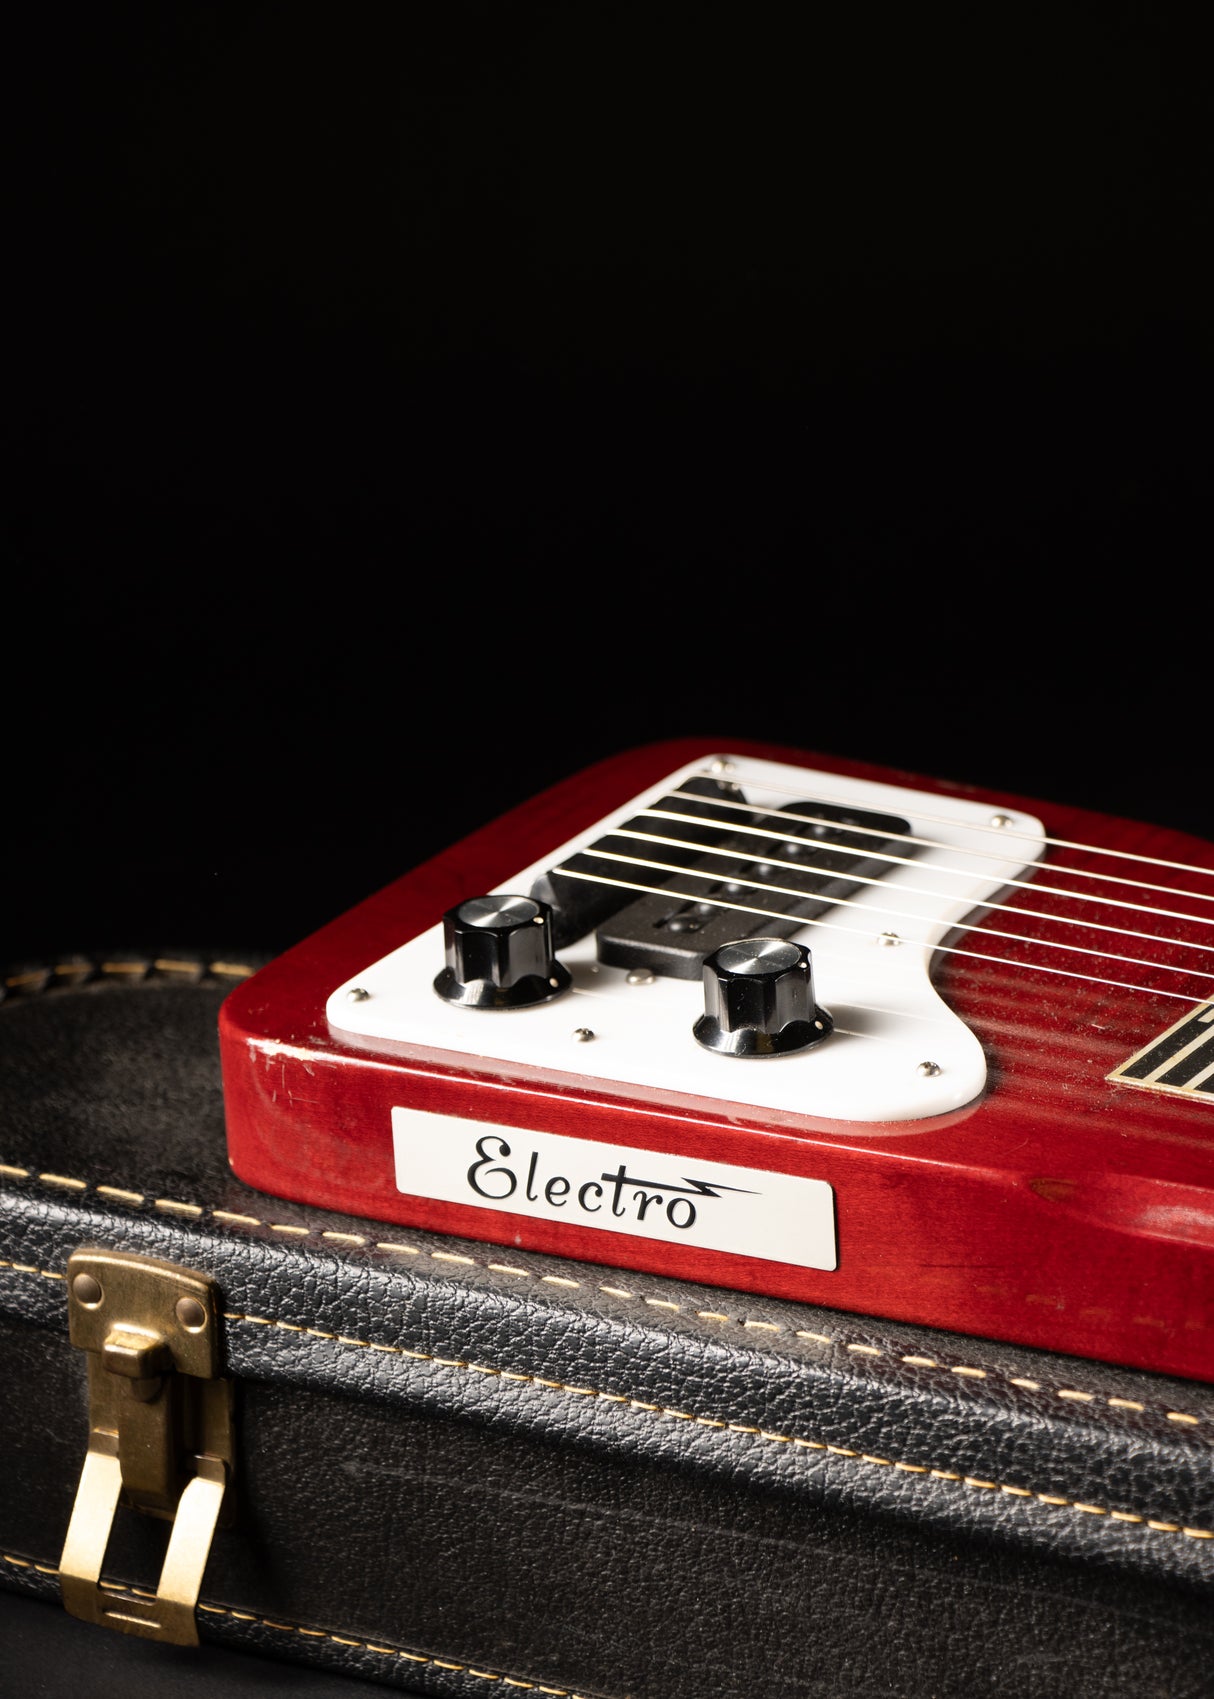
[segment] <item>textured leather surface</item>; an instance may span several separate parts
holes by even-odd
[[[436,1656],[407,1677],[436,1692],[485,1691],[485,1680],[449,1663],[599,1694],[1206,1693],[1214,1652],[1208,1600],[1214,1587],[1214,1398],[1209,1387],[818,1310],[369,1224],[269,1199],[239,1184],[227,1170],[214,1031],[223,978],[171,970],[52,979],[0,1008],[0,1308],[4,1373],[0,1415],[20,1454],[1,1501],[0,1552],[56,1562],[83,1443],[82,1375],[66,1342],[62,1267],[83,1242],[145,1250],[213,1272],[223,1291],[228,1364],[241,1383],[242,1459],[238,1525],[217,1539],[203,1598],[280,1626],[209,1612],[206,1630],[280,1655],[336,1658],[377,1679],[407,1679],[366,1641]],[[155,1574],[158,1525],[124,1516],[106,1570],[125,1578]],[[45,1422],[28,1421],[28,1385],[51,1387]],[[0,1562],[4,1578],[38,1586],[49,1578]]]
[[[383,1692],[379,1684],[349,1676],[246,1656],[212,1644],[183,1655],[179,1649],[115,1634],[102,1634],[62,1612],[57,1598],[41,1600],[0,1590],[0,1646],[3,1650],[0,1692],[15,1699],[141,1699],[145,1695],[167,1695],[174,1699],[374,1699]]]

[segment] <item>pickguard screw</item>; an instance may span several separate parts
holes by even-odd
[[[654,983],[656,976],[652,971],[646,968],[634,968],[626,974],[626,983],[630,985],[648,985]]]
[[[877,942],[881,947],[895,947],[901,944],[902,940],[896,932],[890,931],[886,931],[878,935]]]
[[[716,758],[710,764],[710,772],[715,775],[729,774],[735,771],[735,766],[733,762],[723,758]]]
[[[938,1076],[942,1071],[941,1065],[933,1061],[923,1061],[918,1066],[916,1072],[921,1076],[927,1078]]]
[[[586,1027],[574,1028],[572,1036],[576,1042],[583,1043],[592,1041],[596,1036],[593,1030]]]
[[[95,1277],[87,1273],[81,1273],[75,1276],[72,1285],[73,1293],[79,1303],[87,1307],[94,1308],[101,1303],[103,1296],[102,1287]]]
[[[1004,829],[1012,825],[1013,821],[1013,817],[1004,813],[996,813],[990,817],[989,825],[993,828],[998,829]]]
[[[346,1001],[350,1003],[360,1003],[369,999],[370,994],[364,987],[353,987],[346,994]]]

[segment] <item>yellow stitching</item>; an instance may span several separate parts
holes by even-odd
[[[0,1267],[7,1267],[17,1272],[37,1275],[44,1278],[53,1279],[61,1281],[65,1279],[65,1275],[56,1271],[45,1269],[31,1265],[21,1264],[4,1259],[0,1259]]]
[[[209,964],[207,969],[212,975],[244,978],[252,975],[256,970],[252,967],[220,961],[216,961]]]
[[[1110,1512],[1105,1508],[974,1477],[918,1465],[907,1465],[843,1447],[771,1433],[753,1425],[723,1422],[621,1395],[607,1395],[598,1391],[515,1371],[493,1370],[480,1365],[338,1335],[337,1343],[404,1355],[444,1367],[494,1374],[500,1378],[534,1385],[544,1389],[605,1398],[624,1403],[632,1410],[748,1434],[768,1442],[791,1443],[878,1466],[899,1468],[978,1489],[1002,1491],[1020,1497],[1031,1497],[1041,1503],[1098,1515],[1111,1515],[1123,1520],[1143,1520],[1128,1513]],[[1145,1526],[1154,1531],[1184,1534],[1194,1538],[1212,1538],[1213,1533],[1147,1518]],[[225,1320],[277,1327],[294,1326],[266,1318],[225,1311]]]
[[[209,1211],[214,1219],[241,1225],[268,1226],[271,1231],[302,1237],[312,1235],[309,1228],[283,1223],[266,1223],[255,1217],[213,1208]],[[394,1242],[379,1242],[375,1248],[477,1266],[477,1258],[441,1251],[421,1252],[418,1248]],[[534,1271],[495,1262],[482,1265],[492,1271],[536,1279],[551,1284],[579,1288],[582,1283],[553,1276],[534,1275]],[[755,1330],[784,1331],[780,1324],[734,1318],[720,1312],[696,1311],[697,1316]],[[208,1212],[203,1206],[167,1199],[154,1199],[155,1206],[163,1211],[198,1217]],[[98,1183],[93,1189],[99,1194],[133,1204],[145,1202],[145,1195]],[[41,1182],[87,1192],[88,1182],[43,1171],[36,1176]],[[1102,1400],[1110,1408],[1145,1411],[1147,1406],[1137,1401],[1108,1396]],[[340,1243],[367,1243],[365,1236],[321,1230],[321,1238]],[[1099,1396],[1073,1389],[1053,1389],[1058,1398],[1094,1403]],[[0,1164],[0,1177],[29,1180],[32,1171],[14,1165]],[[961,1377],[987,1378],[988,1370],[959,1364],[949,1371]],[[924,1368],[940,1366],[935,1359],[907,1354],[899,1358],[904,1364]],[[1181,1411],[1164,1412],[1167,1420],[1196,1426],[1204,1419]],[[796,1337],[826,1344],[834,1342],[831,1336],[808,1330],[794,1330]],[[209,969],[247,976],[257,970],[216,962]],[[879,1356],[884,1354],[879,1348],[851,1342],[844,1347],[852,1353]],[[1008,1383],[1024,1389],[1042,1390],[1042,1383],[1025,1377],[1008,1377]],[[681,1312],[679,1304],[642,1295],[641,1300],[650,1306]],[[637,1295],[620,1287],[600,1285],[598,1291],[633,1301]],[[134,971],[131,964],[118,964],[121,972]],[[46,1271],[39,1271],[51,1278],[64,1278]]]
[[[170,958],[158,958],[153,961],[152,966],[157,972],[172,973],[200,973],[204,971],[204,965],[200,962],[174,959]]]
[[[100,972],[109,975],[119,975],[142,976],[147,973],[149,964],[142,961],[107,961],[100,964]]]

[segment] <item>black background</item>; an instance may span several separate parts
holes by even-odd
[[[502,809],[603,754],[670,734],[760,737],[1212,832],[1200,715],[1209,708],[1209,289],[1203,105],[1188,73],[1201,56],[1166,14],[1132,5],[1060,8],[469,5],[316,7],[248,4],[36,9],[8,39],[19,123],[8,395],[11,569],[5,622],[9,956],[118,945],[280,948]]]

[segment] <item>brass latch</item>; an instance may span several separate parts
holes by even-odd
[[[220,1378],[219,1315],[215,1286],[208,1277],[160,1261],[120,1252],[81,1250],[70,1257],[67,1276],[71,1343],[89,1353],[89,1443],[60,1564],[63,1604],[71,1615],[130,1634],[180,1644],[198,1644],[194,1607],[234,1463],[231,1380]],[[173,1522],[155,1599],[119,1597],[98,1585],[115,1515],[120,1504]]]

